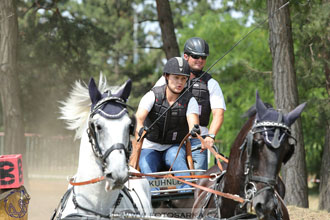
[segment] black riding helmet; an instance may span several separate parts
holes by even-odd
[[[188,39],[185,44],[184,47],[184,53],[190,55],[207,56],[209,56],[209,47],[205,40],[202,39],[198,37],[193,37],[189,39]]]
[[[165,74],[170,74],[181,75],[189,77],[190,75],[190,69],[187,61],[181,57],[174,57],[170,59],[169,59],[165,65],[163,72]]]

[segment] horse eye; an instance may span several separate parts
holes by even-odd
[[[100,125],[96,125],[96,129],[99,131],[103,129],[102,128]]]

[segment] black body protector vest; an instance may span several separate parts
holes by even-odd
[[[154,126],[150,128],[146,136],[148,140],[162,144],[179,144],[185,136],[189,131],[186,115],[187,107],[190,100],[193,96],[190,92],[186,92],[174,105],[171,109],[166,112],[156,123]],[[166,98],[165,91],[167,85],[162,85],[164,86],[155,87],[151,90],[155,93],[155,102],[153,107],[149,113],[145,121],[145,126],[149,127],[169,106],[169,104]]]
[[[195,78],[189,80],[189,87],[192,83],[196,82],[195,83],[190,89],[190,91],[198,102],[200,114],[199,117],[200,125],[205,127],[208,126],[210,118],[211,109],[210,100],[210,96],[207,85],[208,81],[213,77],[210,74],[206,73],[198,80]]]

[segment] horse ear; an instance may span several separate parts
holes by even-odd
[[[99,91],[93,78],[91,78],[89,82],[88,89],[89,87],[89,93],[92,104],[93,105],[95,105],[102,97],[101,93]]]
[[[306,102],[301,104],[285,116],[285,123],[289,126],[295,122],[295,121],[300,115],[305,107],[307,103]]]
[[[256,92],[256,107],[257,113],[259,118],[263,118],[261,117],[266,113],[267,109],[267,108],[260,98],[259,96],[258,89]]]
[[[283,163],[286,164],[290,158],[291,158],[293,154],[295,149],[294,146],[295,145],[291,146],[290,147],[290,148],[286,155],[285,155],[283,159]]]
[[[121,86],[119,90],[114,96],[119,97],[126,101],[127,101],[128,98],[130,94],[132,86],[132,82],[130,79],[128,80]]]

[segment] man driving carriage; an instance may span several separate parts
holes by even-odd
[[[199,118],[201,133],[206,146],[202,146],[200,140],[196,138],[192,138],[190,139],[192,151],[192,156],[194,163],[194,168],[206,170],[208,168],[207,153],[206,149],[207,146],[211,147],[214,145],[215,137],[220,129],[224,119],[224,112],[226,108],[223,94],[218,82],[208,73],[204,73],[203,69],[206,63],[206,60],[209,55],[209,46],[206,41],[198,37],[192,37],[185,42],[184,49],[184,59],[188,62],[190,69],[190,79],[187,86],[189,86],[194,83],[190,90],[190,91],[197,100],[199,107]],[[160,86],[165,84],[165,78],[161,77],[155,85],[155,87]],[[212,120],[208,129],[207,127],[209,123],[211,112],[212,114]],[[198,81],[198,79],[203,73],[203,75]],[[202,149],[202,152],[199,150]]]
[[[168,170],[174,161],[172,171],[183,170],[188,170],[186,156],[185,146],[182,146],[175,160],[180,143],[190,130],[195,130],[194,125],[199,124],[198,111],[198,104],[196,100],[190,92],[184,92],[185,85],[190,75],[190,70],[187,61],[180,57],[173,57],[165,65],[163,73],[166,80],[166,84],[154,88],[143,96],[140,102],[136,115],[137,124],[136,135],[137,140],[141,136],[144,129],[147,128],[147,133],[143,142],[139,163],[140,168],[142,173],[152,173],[166,169]],[[188,171],[187,173],[181,173],[175,175],[190,175]],[[179,188],[188,188],[188,185],[184,185]],[[164,114],[163,114],[170,106],[172,107]],[[178,101],[176,101],[180,95],[182,95]],[[154,121],[156,123],[150,127]]]

